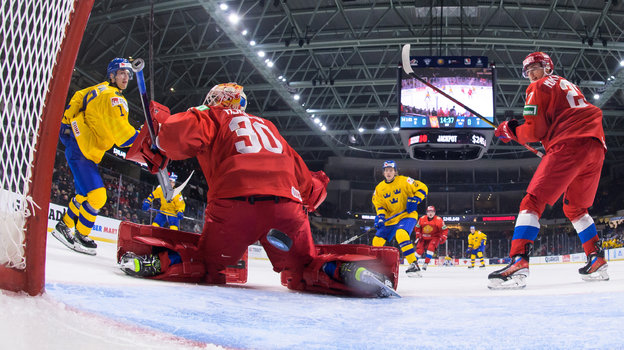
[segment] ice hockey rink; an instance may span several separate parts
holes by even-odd
[[[576,271],[582,263],[532,265],[527,287],[523,290],[492,291],[487,288],[487,274],[497,267],[470,270],[465,267],[430,267],[421,278],[407,278],[402,265],[398,289],[403,298],[379,299],[360,299],[293,292],[280,285],[278,274],[273,272],[267,259],[249,259],[249,281],[246,285],[208,286],[144,280],[127,276],[115,267],[115,244],[99,242],[98,255],[93,257],[70,251],[48,235],[46,293],[41,297],[33,298],[4,291],[0,292],[0,332],[4,349],[211,349],[215,348],[252,349],[409,349],[417,348],[536,349],[622,348],[621,334],[624,321],[624,261],[609,261],[610,282],[583,282]]]

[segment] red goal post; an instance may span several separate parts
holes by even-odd
[[[94,0],[11,0],[0,5],[0,79],[3,83],[0,89],[1,145],[0,194],[0,289],[15,291],[24,291],[33,296],[44,292],[47,226],[53,168],[60,124],[77,55]]]

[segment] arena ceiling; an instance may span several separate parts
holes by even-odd
[[[77,61],[73,89],[104,80],[106,64],[114,57],[144,58],[147,62],[148,89],[156,100],[167,105],[175,112],[200,104],[208,90],[217,83],[234,81],[244,86],[249,99],[248,112],[272,120],[287,140],[309,164],[323,164],[328,158],[401,159],[409,158],[394,127],[398,126],[397,93],[397,71],[402,44],[411,43],[413,55],[487,55],[497,66],[497,122],[521,115],[527,81],[521,75],[521,60],[532,51],[546,51],[554,59],[556,73],[579,85],[588,100],[603,108],[608,148],[607,162],[624,160],[624,69],[620,63],[624,58],[624,5],[618,0],[600,1],[458,1],[266,0],[178,0],[148,1],[102,0],[94,5]],[[503,144],[494,140],[484,158],[492,160],[535,157],[518,144]],[[135,112],[136,126],[141,123],[142,115],[136,85],[131,83],[126,94]],[[317,117],[326,130],[313,121]]]

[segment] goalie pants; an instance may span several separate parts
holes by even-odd
[[[594,138],[580,138],[562,141],[551,147],[541,161],[527,189],[527,194],[522,200],[511,247],[510,256],[525,254],[525,244],[534,242],[539,231],[539,219],[547,204],[553,205],[563,193],[563,211],[566,217],[572,222],[580,237],[587,255],[595,250],[594,242],[598,240],[594,223],[587,210],[593,203],[598,186],[602,167],[605,155],[605,149],[602,143]]]
[[[225,283],[225,277],[223,271],[227,265],[235,264],[243,255],[247,251],[247,247],[257,241],[262,244],[276,272],[287,270],[296,277],[303,274],[304,267],[310,263],[316,255],[306,210],[301,204],[286,198],[272,197],[276,199],[252,201],[233,199],[216,199],[208,202],[205,213],[205,223],[203,232],[199,242],[199,250],[204,254],[207,273],[207,283]],[[293,242],[290,250],[286,252],[276,248],[267,241],[266,236],[270,229],[276,229],[286,234]]]

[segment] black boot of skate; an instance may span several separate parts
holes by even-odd
[[[488,277],[489,281],[488,289],[520,289],[526,287],[526,278],[529,274],[529,256],[532,249],[532,244],[527,244],[525,247],[525,254],[522,254],[513,256],[511,262],[503,268],[490,273]]]
[[[96,255],[96,251],[97,245],[90,237],[83,235],[78,232],[75,232],[74,237],[74,244],[72,249],[81,253],[92,255]]]
[[[596,251],[587,256],[587,264],[583,267],[579,269],[579,274],[581,274],[581,278],[586,281],[609,281],[609,276],[607,270],[608,265],[604,257],[604,251],[601,245],[601,241],[597,241],[595,247],[596,245]]]
[[[52,236],[54,237],[66,246],[72,250],[74,246],[74,240],[72,230],[64,223],[61,218],[57,224],[52,232]]]
[[[157,275],[161,273],[161,267],[160,260],[157,255],[152,254],[144,255],[137,255],[131,252],[126,252],[121,258],[119,264],[120,269],[127,274],[132,276],[149,277]]]
[[[415,260],[406,270],[406,275],[407,273],[408,277],[422,277],[421,270],[418,264],[417,260]]]
[[[393,290],[393,283],[384,275],[380,273],[372,271],[362,266],[355,262],[345,262],[340,267],[339,274],[346,285],[366,294],[373,295],[379,297],[388,297],[392,296],[401,297]]]

